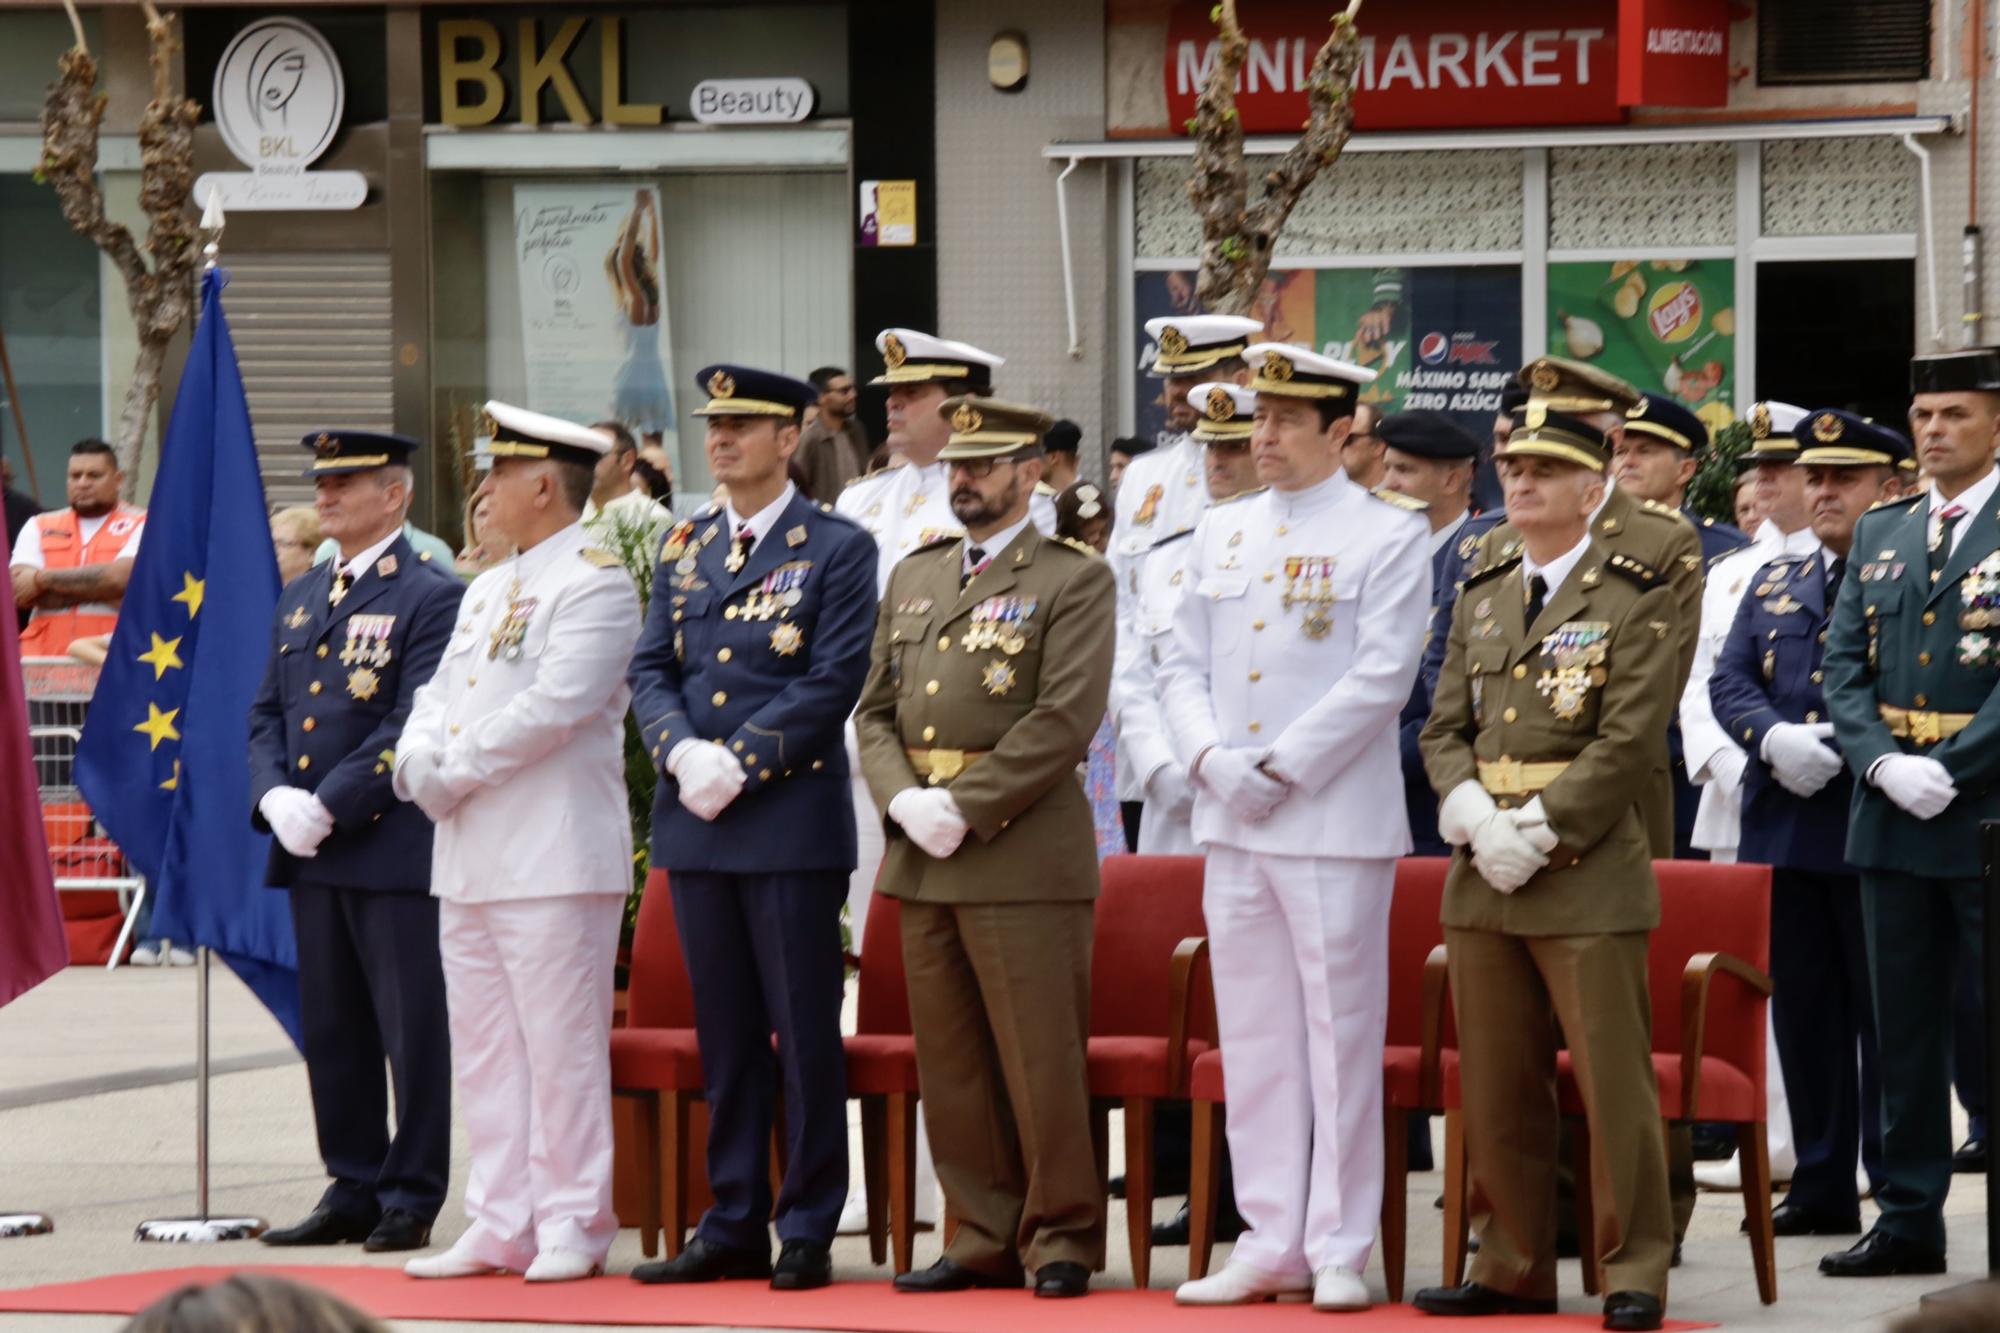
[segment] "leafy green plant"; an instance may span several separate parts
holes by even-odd
[[[1687,503],[1699,515],[1723,523],[1735,523],[1734,503],[1740,459],[1749,448],[1752,438],[1748,422],[1739,420],[1713,433],[1710,446],[1688,488]]]
[[[650,867],[651,814],[658,783],[658,771],[635,717],[629,711],[625,720],[625,765],[633,848],[633,881],[626,903],[622,942],[628,946]],[[649,605],[655,561],[662,534],[654,524],[613,519],[595,530],[595,543],[618,558],[633,578],[639,594],[642,620]]]

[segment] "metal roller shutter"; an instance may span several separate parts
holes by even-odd
[[[1764,0],[1759,4],[1758,81],[1764,85],[1918,81],[1929,77],[1931,0],[1850,0],[1841,4],[1823,0]]]
[[[236,254],[226,259],[231,280],[224,296],[248,399],[267,496],[274,507],[311,501],[312,484],[299,475],[305,457],[298,444],[305,433],[327,427],[393,431],[390,262],[386,252]]]

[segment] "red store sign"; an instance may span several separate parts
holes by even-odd
[[[1725,105],[1728,93],[1728,0],[1619,0],[1620,31],[1627,35],[1618,52],[1619,102],[1627,106],[1708,107]]]

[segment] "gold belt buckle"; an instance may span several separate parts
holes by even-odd
[[[927,759],[930,777],[938,782],[950,781],[962,772],[966,766],[965,751],[956,749],[933,749],[928,752]]]
[[[1918,745],[1929,745],[1938,743],[1942,740],[1941,713],[1934,711],[1911,710],[1908,714],[1908,719],[1911,739]]]
[[[1483,776],[1488,792],[1499,795],[1518,795],[1524,790],[1524,778],[1521,761],[1503,757],[1484,766]]]

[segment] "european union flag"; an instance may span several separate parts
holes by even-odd
[[[204,276],[200,319],[165,439],[145,530],[77,753],[75,779],[100,822],[150,884],[155,934],[209,948],[239,974],[298,1043],[300,1036],[297,958],[286,895],[265,887],[267,840],[249,821],[248,714],[262,675],[280,586],[246,398],[220,295],[227,278],[213,269]]]

